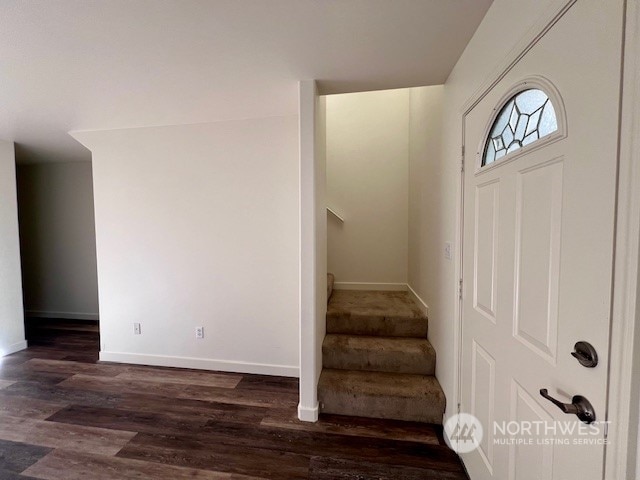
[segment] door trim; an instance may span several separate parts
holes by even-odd
[[[624,0],[625,15],[622,69],[622,84],[618,158],[618,175],[612,307],[606,419],[611,422],[608,434],[609,444],[605,449],[603,478],[634,478],[638,453],[628,446],[636,444],[639,428],[640,366],[633,367],[640,353],[634,359],[634,351],[640,352],[640,328],[636,328],[636,319],[640,313],[639,279],[640,243],[640,125],[640,15],[640,5],[635,1]],[[462,162],[464,162],[466,118],[473,109],[512,69],[564,15],[578,0],[557,0],[550,9],[522,38],[488,78],[463,106],[460,112],[461,127]],[[456,295],[454,310],[454,355],[455,361],[454,402],[460,412],[462,385],[462,295]],[[458,245],[455,268],[458,280],[463,278],[464,232],[464,189],[465,171],[461,170],[459,180],[459,191],[457,210],[456,241]],[[457,280],[454,289],[460,288]]]
[[[607,419],[611,421],[609,432],[610,443],[605,450],[605,478],[636,478],[637,446],[639,415],[638,407],[640,392],[640,385],[638,360],[640,349],[640,331],[637,318],[640,313],[638,302],[640,246],[640,59],[640,6],[637,1],[626,1],[620,121],[618,190],[614,263],[613,300],[611,319],[609,375]]]

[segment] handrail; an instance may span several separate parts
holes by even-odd
[[[334,210],[327,206],[326,208],[327,212],[331,213],[334,216],[343,223],[344,223],[344,218],[342,217],[334,211]]]

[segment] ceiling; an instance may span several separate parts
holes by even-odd
[[[0,0],[0,138],[15,141],[19,162],[89,160],[91,154],[66,133],[72,130],[103,129],[206,122],[297,113],[297,80],[317,78],[324,94],[443,84],[493,0],[29,0]]]

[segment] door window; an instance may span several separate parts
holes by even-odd
[[[544,137],[558,130],[558,122],[554,106],[548,95],[540,89],[531,88],[521,91],[509,99],[497,115],[486,139],[482,161],[482,166],[487,166],[510,153],[535,142]]]

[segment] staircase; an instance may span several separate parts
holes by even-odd
[[[327,313],[327,333],[323,345],[323,369],[319,381],[318,390],[321,412],[366,417],[414,421],[441,424],[445,406],[445,396],[435,376],[435,352],[427,339],[428,320],[406,292],[391,292],[335,290],[330,296]]]

